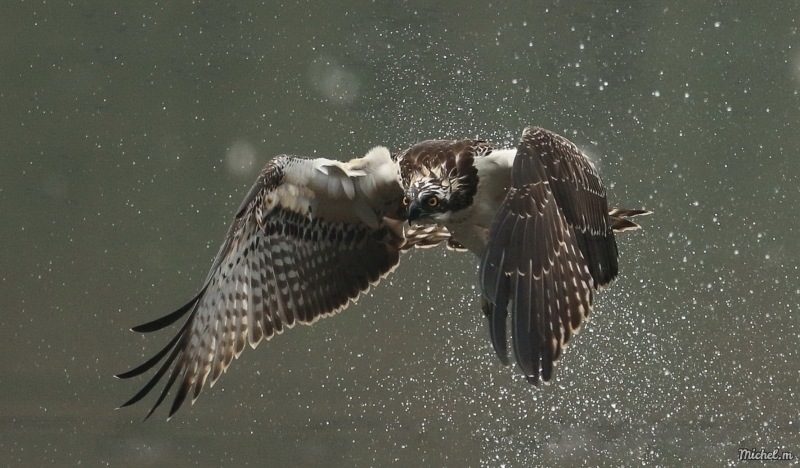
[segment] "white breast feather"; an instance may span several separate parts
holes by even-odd
[[[511,186],[511,171],[516,154],[516,149],[504,149],[502,150],[496,150],[484,157],[476,158],[475,165],[478,171],[479,181],[478,195],[475,200],[480,204],[487,205],[479,208],[486,211],[492,219]]]
[[[516,153],[516,149],[493,150],[490,154],[475,159],[475,165],[478,171],[479,181],[478,190],[473,202],[472,206],[463,211],[455,222],[447,223],[447,227],[458,241],[469,250],[479,255],[483,252],[486,245],[489,228],[506,195],[511,184],[511,170]]]

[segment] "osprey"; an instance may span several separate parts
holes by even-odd
[[[431,247],[445,242],[450,249],[469,250],[480,258],[479,278],[492,344],[500,360],[508,366],[507,319],[510,312],[511,334],[515,360],[530,383],[550,380],[554,363],[591,310],[594,292],[617,277],[618,253],[614,232],[639,228],[626,217],[650,213],[643,210],[608,209],[605,189],[593,164],[572,142],[542,128],[527,128],[516,149],[498,149],[481,140],[427,140],[392,156],[386,147],[375,147],[363,157],[345,162],[282,155],[268,162],[242,203],[199,293],[178,311],[132,329],[137,332],[151,332],[166,327],[188,313],[188,318],[173,339],[149,361],[116,377],[124,379],[140,375],[165,360],[149,382],[122,407],[139,402],[171,369],[171,374],[148,416],[161,404],[177,380],[179,386],[169,413],[170,418],[190,394],[194,403],[207,381],[212,385],[248,344],[252,347],[297,323],[310,324],[345,308],[396,267],[402,253],[413,247]]]

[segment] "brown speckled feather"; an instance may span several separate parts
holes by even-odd
[[[196,399],[207,381],[212,385],[249,343],[251,347],[297,323],[308,324],[342,310],[397,265],[400,252],[414,246],[432,246],[450,238],[446,230],[434,226],[413,228],[406,242],[401,222],[385,218],[376,225],[364,222],[353,215],[361,196],[375,207],[398,205],[402,192],[397,181],[388,181],[368,198],[354,182],[355,192],[351,200],[345,188],[338,192],[330,181],[347,183],[347,175],[335,175],[332,167],[323,182],[324,188],[303,198],[297,190],[284,190],[286,171],[301,180],[305,190],[313,186],[312,178],[319,176],[311,166],[315,161],[289,157],[279,157],[267,164],[239,209],[200,293],[186,305],[174,313],[133,329],[144,333],[164,328],[189,311],[189,318],[177,335],[162,351],[142,365],[117,377],[128,378],[142,374],[164,360],[159,369],[141,391],[122,406],[128,406],[140,400],[170,371],[169,378],[148,416],[160,405],[176,382],[178,387],[169,415],[174,414],[189,395]],[[317,205],[323,214],[316,215],[309,205],[307,213],[302,213],[306,203]]]
[[[599,287],[607,284],[618,275],[618,250],[610,221],[605,188],[594,165],[573,143],[558,135],[543,129],[533,129],[523,137],[526,143],[538,157],[548,178],[552,192],[564,218],[571,228],[595,283]]]
[[[593,165],[571,142],[544,129],[530,127],[524,133],[518,146],[512,170],[512,185],[493,222],[481,266],[481,284],[486,296],[484,311],[489,319],[492,342],[501,360],[508,364],[506,337],[507,305],[511,305],[511,329],[517,362],[531,383],[551,379],[553,365],[570,339],[590,313],[594,290],[611,281],[617,274],[617,248],[611,226],[604,188]]]

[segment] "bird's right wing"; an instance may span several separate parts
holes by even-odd
[[[403,195],[396,164],[391,160],[388,150],[379,147],[372,150],[366,157],[348,162],[281,156],[268,163],[240,207],[202,288],[190,302],[172,314],[132,329],[141,333],[162,329],[189,313],[189,317],[177,334],[160,352],[139,367],[117,376],[124,379],[137,376],[163,362],[149,382],[122,407],[140,401],[170,371],[167,382],[149,415],[160,405],[176,380],[179,387],[169,414],[174,414],[189,394],[195,401],[208,379],[212,385],[249,343],[251,347],[298,322],[308,324],[343,309],[394,268],[405,245],[404,219],[393,219]],[[439,231],[433,230],[426,235],[419,233],[416,244],[424,244]]]

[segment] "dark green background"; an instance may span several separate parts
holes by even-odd
[[[0,35],[0,466],[480,466],[507,467],[596,465],[733,466],[740,447],[790,450],[800,457],[799,250],[800,9],[796,1],[752,2],[474,2],[372,1],[339,3],[47,1],[4,3]],[[553,384],[536,390],[495,359],[480,312],[475,259],[437,249],[411,253],[388,281],[336,318],[291,330],[241,357],[213,389],[167,423],[163,410],[144,424],[147,404],[114,412],[144,381],[124,382],[112,378],[159,350],[170,334],[140,337],[127,329],[173,310],[195,295],[237,207],[264,162],[281,153],[349,159],[380,143],[396,151],[422,139],[480,137],[509,145],[530,124],[547,127],[571,138],[599,163],[614,205],[655,210],[642,231],[621,238],[621,278],[599,296],[594,315],[560,361]]]

